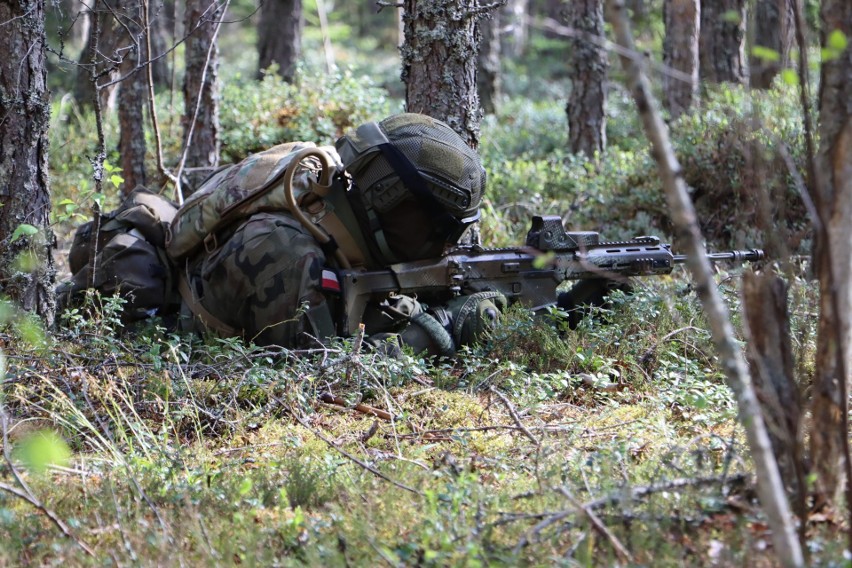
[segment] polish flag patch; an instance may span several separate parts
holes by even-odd
[[[337,292],[339,293],[341,290],[341,286],[337,276],[335,272],[327,269],[322,270],[321,284],[321,288],[326,291]]]

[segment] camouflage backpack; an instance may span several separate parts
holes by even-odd
[[[343,169],[333,148],[318,148],[312,143],[294,142],[276,146],[216,172],[187,200],[174,219],[167,242],[167,252],[177,266],[179,290],[184,303],[181,319],[184,329],[213,331],[222,336],[240,336],[258,343],[291,346],[304,338],[304,332],[318,338],[335,335],[333,312],[326,293],[335,291],[337,283],[333,273],[327,269],[327,260],[339,266],[359,266],[367,262],[358,238],[345,227],[354,225],[346,207],[335,207],[345,198],[345,189],[338,175]]]
[[[125,200],[119,208],[79,227],[75,234],[69,254],[69,267],[72,274],[71,280],[57,287],[58,308],[63,309],[81,303],[86,289],[93,288],[106,297],[117,294],[126,300],[122,317],[127,322],[143,319],[152,315],[167,315],[176,312],[179,305],[172,265],[165,251],[165,234],[178,208],[172,202],[139,186]]]

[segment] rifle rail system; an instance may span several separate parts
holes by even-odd
[[[628,277],[670,274],[675,265],[686,262],[686,256],[672,254],[671,245],[662,243],[656,236],[641,236],[627,241],[600,242],[598,232],[565,232],[560,216],[534,216],[524,247],[489,249],[476,245],[456,247],[440,258],[395,264],[383,270],[369,271],[346,269],[339,271],[342,295],[341,335],[350,336],[357,332],[368,303],[385,299],[393,294],[416,295],[428,300],[444,301],[459,295],[487,291],[499,291],[512,303],[519,303],[535,311],[556,304],[558,287],[568,280],[601,279],[623,280]],[[707,258],[712,261],[748,262],[761,260],[764,256],[762,249],[710,253]]]

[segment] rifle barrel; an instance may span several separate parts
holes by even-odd
[[[752,262],[762,260],[765,256],[763,250],[759,249],[751,249],[749,250],[735,250],[722,252],[708,253],[706,258],[712,262],[723,261],[731,261],[740,263],[745,262]],[[673,255],[674,264],[680,264],[685,263],[687,259],[687,255]]]

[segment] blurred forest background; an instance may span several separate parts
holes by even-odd
[[[848,563],[848,393],[851,244],[844,235],[852,216],[850,117],[852,8],[847,0],[626,0],[636,50],[618,46],[602,0],[426,0],[337,2],[329,0],[24,1],[0,4],[0,238],[4,304],[2,414],[4,460],[0,466],[0,564],[275,565],[788,565]],[[233,340],[178,336],[154,319],[141,329],[125,330],[119,298],[93,298],[89,307],[55,314],[52,285],[68,276],[65,257],[74,229],[97,212],[112,210],[138,184],[181,202],[215,168],[284,141],[307,140],[329,145],[348,128],[407,109],[442,118],[481,153],[489,177],[481,228],[485,246],[519,246],[533,214],[561,214],[569,230],[599,230],[608,241],[652,233],[683,247],[643,123],[619,55],[643,63],[709,248],[763,248],[769,258],[739,291],[742,268],[721,267],[714,276],[749,366],[782,484],[776,496],[798,520],[791,540],[756,496],[755,449],[736,416],[743,408],[691,281],[684,272],[643,281],[572,331],[555,310],[546,321],[512,310],[486,343],[442,364],[365,352],[350,338],[308,353],[260,348]]]

